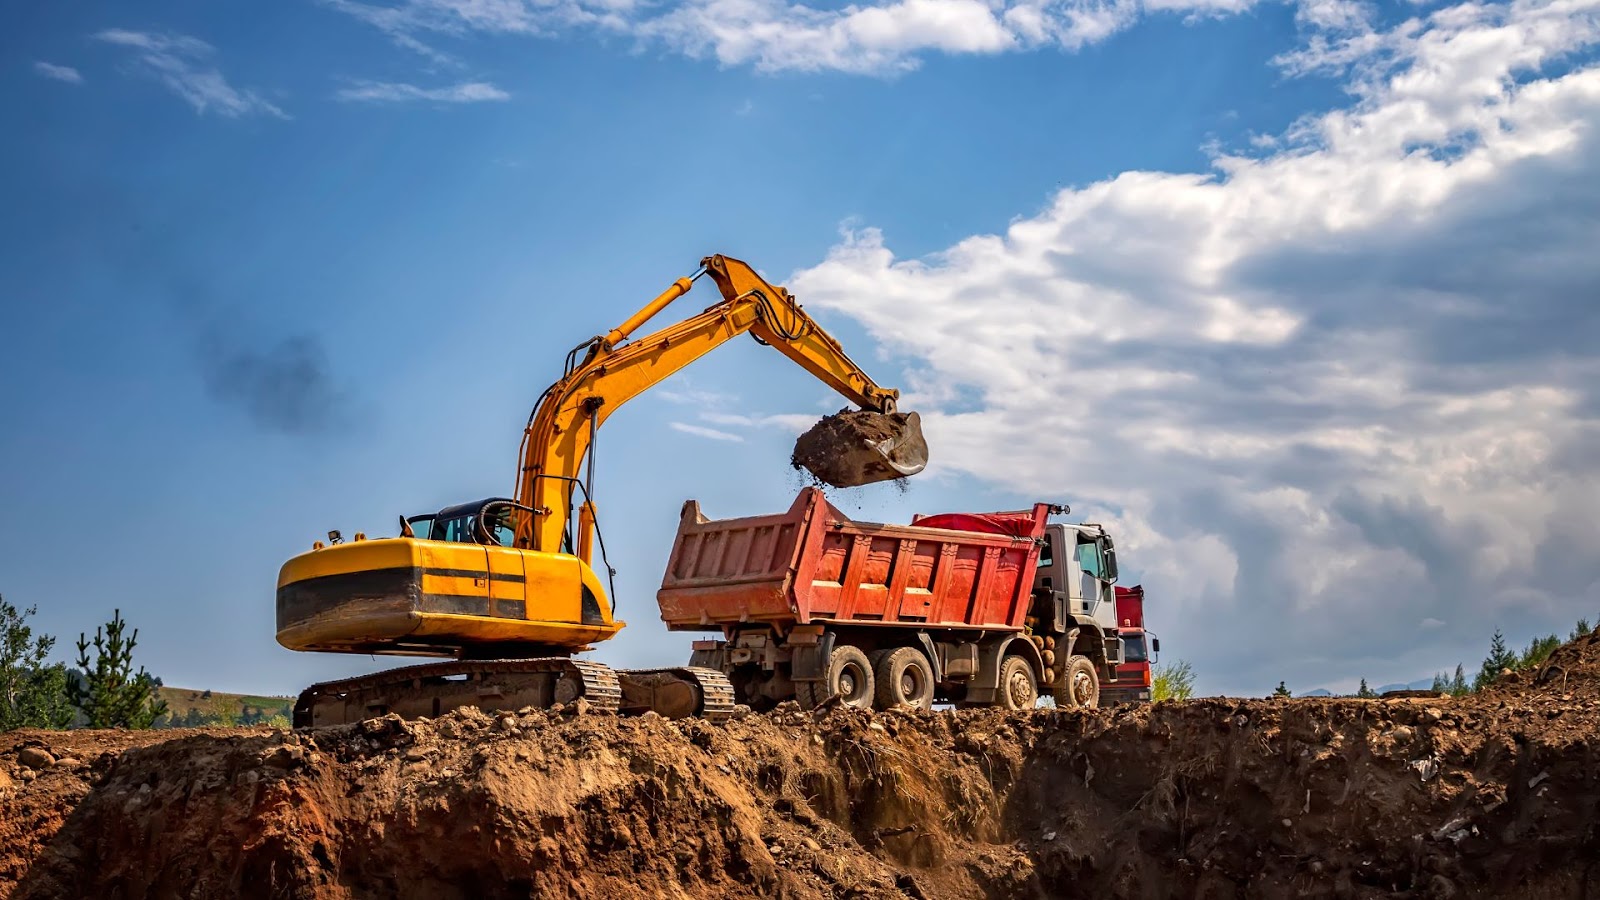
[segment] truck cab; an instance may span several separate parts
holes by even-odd
[[[1044,633],[1051,656],[1046,663],[1064,673],[1054,684],[1057,705],[1095,706],[1102,688],[1118,681],[1119,668],[1124,664],[1123,644],[1117,621],[1115,585],[1118,576],[1116,550],[1112,538],[1101,525],[1090,523],[1050,523],[1045,530],[1035,573],[1033,615],[1035,633]]]
[[[1159,637],[1147,630],[1144,612],[1144,592],[1141,585],[1129,588],[1115,587],[1115,602],[1118,619],[1118,630],[1123,642],[1124,662],[1117,667],[1117,682],[1102,689],[1101,700],[1105,704],[1151,702],[1152,666],[1156,661],[1159,648]]]

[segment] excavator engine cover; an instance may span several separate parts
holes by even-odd
[[[902,478],[919,473],[926,466],[928,453],[918,413],[880,413],[873,410],[846,410],[823,418],[797,440],[790,462],[795,469],[804,468],[825,484],[843,488]]]

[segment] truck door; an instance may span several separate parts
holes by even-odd
[[[1106,581],[1105,559],[1100,542],[1095,536],[1080,532],[1077,537],[1075,560],[1081,576],[1077,579],[1082,603],[1082,615],[1094,616],[1100,603],[1111,601],[1110,586]]]

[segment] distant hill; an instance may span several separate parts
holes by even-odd
[[[1409,683],[1397,683],[1387,684],[1373,688],[1374,692],[1380,695],[1388,691],[1399,690],[1426,690],[1432,688],[1434,678],[1430,677]],[[1327,697],[1344,696],[1325,688],[1318,688],[1296,693],[1295,696],[1304,697]]]
[[[1395,690],[1424,690],[1431,689],[1435,680],[1431,677],[1408,683],[1397,683],[1380,686],[1375,689],[1377,693],[1381,694],[1388,691]]]
[[[168,707],[168,714],[157,723],[157,727],[175,727],[266,723],[280,716],[286,725],[291,716],[294,698],[285,696],[247,695],[186,688],[162,686],[157,691]]]

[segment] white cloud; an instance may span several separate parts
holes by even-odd
[[[1168,650],[1193,659],[1223,690],[1349,676],[1410,680],[1478,651],[1493,626],[1532,633],[1585,613],[1600,574],[1600,536],[1583,523],[1600,498],[1600,256],[1600,65],[1572,57],[1600,43],[1600,0],[1436,8],[1384,32],[1369,31],[1358,8],[1305,12],[1351,29],[1341,41],[1314,40],[1282,61],[1287,70],[1346,72],[1353,104],[1309,118],[1248,154],[1219,154],[1212,174],[1135,172],[1056,194],[1042,213],[1017,220],[1002,234],[975,235],[925,259],[899,259],[877,229],[851,229],[823,262],[787,280],[812,307],[856,318],[887,348],[912,360],[905,408],[920,408],[936,465],[1031,495],[1066,499],[1120,530],[1124,566],[1143,579],[1168,626]],[[1424,622],[1423,635],[1379,627],[1393,620]],[[1238,654],[1246,635],[1272,652]]]
[[[733,442],[744,442],[744,438],[736,434],[716,429],[675,421],[670,423],[671,428],[680,432],[699,437],[715,440]]]
[[[35,72],[44,77],[72,84],[79,84],[83,83],[83,77],[77,69],[71,67],[58,65],[43,61],[35,61],[34,66]]]
[[[213,112],[228,117],[262,114],[280,118],[289,118],[281,109],[251,90],[234,88],[216,68],[205,65],[202,61],[214,55],[214,47],[191,36],[110,29],[93,35],[96,40],[130,49],[134,52],[139,68],[146,74],[154,77],[187,102],[199,113]]]
[[[783,413],[756,416],[709,411],[700,413],[699,418],[710,423],[729,427],[771,429],[787,431],[797,436],[812,427],[820,417],[812,414],[791,414]]]
[[[835,71],[880,74],[914,70],[925,54],[990,54],[1050,47],[1072,50],[1106,39],[1148,15],[1181,14],[1191,18],[1236,14],[1250,9],[1256,0],[893,0],[826,8],[781,0],[685,0],[672,4],[645,3],[640,0],[403,0],[389,4],[324,0],[329,6],[375,26],[399,44],[437,61],[454,62],[418,36],[459,37],[474,33],[546,36],[578,29],[637,38],[641,43],[730,66],[748,65],[764,71]],[[1302,22],[1310,27],[1343,28],[1366,22],[1364,8],[1353,0],[1309,0]]]
[[[367,81],[358,81],[336,92],[335,99],[347,102],[395,103],[421,101],[452,104],[503,101],[509,99],[511,95],[492,84],[484,82],[468,82],[440,88],[421,88],[410,84]]]

